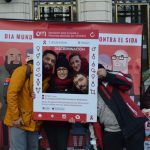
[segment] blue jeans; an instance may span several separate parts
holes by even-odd
[[[38,132],[32,132],[28,131],[18,128],[14,127],[10,127],[10,146],[11,150],[38,150],[38,138],[39,136]]]

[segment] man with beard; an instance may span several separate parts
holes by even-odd
[[[84,124],[78,123],[74,124],[78,127],[79,125],[81,129],[82,126],[82,131],[84,127],[84,131],[85,133],[87,129],[88,130],[89,127],[90,135],[91,140],[95,140],[96,138],[96,146],[97,148],[95,149],[100,150],[102,149],[102,138],[99,136],[101,132],[101,128],[98,122],[94,122],[96,123],[92,123],[88,124],[89,123]],[[80,73],[78,73],[73,76],[74,92],[80,94],[88,94],[88,89],[89,85],[88,76],[84,74]],[[87,144],[87,149],[92,149],[94,150],[94,144],[93,146],[88,143]],[[93,136],[94,134],[94,138]]]
[[[147,119],[146,119],[144,115],[138,107],[130,98],[126,92],[132,87],[132,80],[126,75],[120,72],[115,72],[106,70],[102,65],[99,65],[99,68],[97,73],[98,75],[99,80],[99,84],[98,91],[99,91],[98,98],[98,115],[100,122],[104,127],[103,141],[104,145],[104,150],[123,150],[124,146],[127,150],[144,150],[144,124]],[[73,82],[78,90],[82,92],[87,91],[83,87],[87,86],[87,90],[88,88],[88,84],[86,83],[88,81],[85,76],[82,76],[82,78],[83,79],[74,77]],[[87,81],[83,83],[81,87],[81,81],[85,80],[83,81]]]
[[[43,66],[42,73],[43,71],[42,76],[42,81],[43,79],[42,84],[42,91],[45,92],[47,92],[45,91],[49,88],[50,84],[51,81],[55,72],[55,67],[56,63],[57,55],[54,51],[49,50],[45,50],[43,53],[43,56],[42,61],[43,61],[42,68]]]
[[[30,56],[27,52],[27,65],[23,65],[14,70],[12,76],[11,76],[9,85],[7,93],[7,109],[5,117],[4,122],[10,129],[10,149],[13,150],[38,150],[38,139],[39,135],[38,133],[40,126],[40,121],[34,120],[32,115],[33,113],[33,95],[32,97],[33,89],[33,54],[31,55]],[[30,67],[30,73],[28,79],[27,76],[27,68]]]
[[[73,80],[74,85],[75,89],[75,93],[83,94],[87,94],[88,92],[88,76],[85,75],[81,73],[78,73],[74,75]]]
[[[73,76],[79,73],[81,73],[85,75],[89,75],[89,64],[86,58],[82,57],[81,58],[81,54],[77,52],[74,52],[70,54],[69,58],[70,70],[71,76]],[[81,130],[83,131],[87,129],[81,124],[79,123],[75,123],[77,124],[73,124],[72,127],[72,132],[75,136],[76,134],[76,133],[81,131]],[[78,93],[79,92],[80,94],[81,90],[80,92],[77,90],[75,90],[76,88],[72,91],[75,93]],[[83,94],[84,94],[86,93],[81,93]],[[73,142],[76,143],[76,142],[77,141]]]

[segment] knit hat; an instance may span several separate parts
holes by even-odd
[[[102,64],[98,64],[98,69],[102,68],[106,69],[105,68]]]
[[[69,63],[66,57],[66,54],[62,53],[59,53],[58,56],[57,60],[56,69],[59,67],[64,67],[68,69],[69,69]]]

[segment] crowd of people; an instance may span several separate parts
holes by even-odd
[[[123,150],[124,147],[127,150],[144,150],[144,124],[147,119],[136,104],[132,101],[127,93],[132,88],[132,79],[126,74],[116,71],[106,70],[102,64],[99,64],[97,72],[98,80],[97,112],[97,123],[81,123],[87,130],[92,125],[95,133],[97,144],[96,149],[103,150]],[[51,150],[67,150],[67,145],[70,129],[73,123],[74,125],[76,120],[70,120],[69,122],[55,121],[42,121],[34,120],[32,115],[33,113],[33,59],[32,54],[28,55],[27,64],[21,66],[14,70],[11,77],[7,95],[7,111],[5,117],[4,122],[10,129],[10,146],[11,150],[38,150],[39,142],[39,132],[41,127],[45,130]],[[87,60],[78,53],[72,53],[68,58],[64,52],[58,53],[58,54],[51,50],[46,50],[43,52],[42,65],[42,91],[48,93],[67,93],[88,94],[88,87],[89,65]],[[30,67],[30,77],[26,78],[27,65]]]

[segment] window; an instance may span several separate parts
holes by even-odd
[[[34,0],[33,3],[33,16],[34,20],[40,20],[57,21],[77,21],[77,4],[76,0]]]
[[[131,0],[135,3],[131,3],[131,1],[127,3],[127,1],[125,2],[121,1],[113,2],[113,22],[120,23],[136,23],[143,24],[143,30],[142,53],[142,71],[144,71],[148,69],[150,65],[150,57],[149,59],[150,51],[150,37],[149,29],[150,31],[149,24],[150,24],[149,19],[149,3],[145,3],[144,1],[135,1]]]

